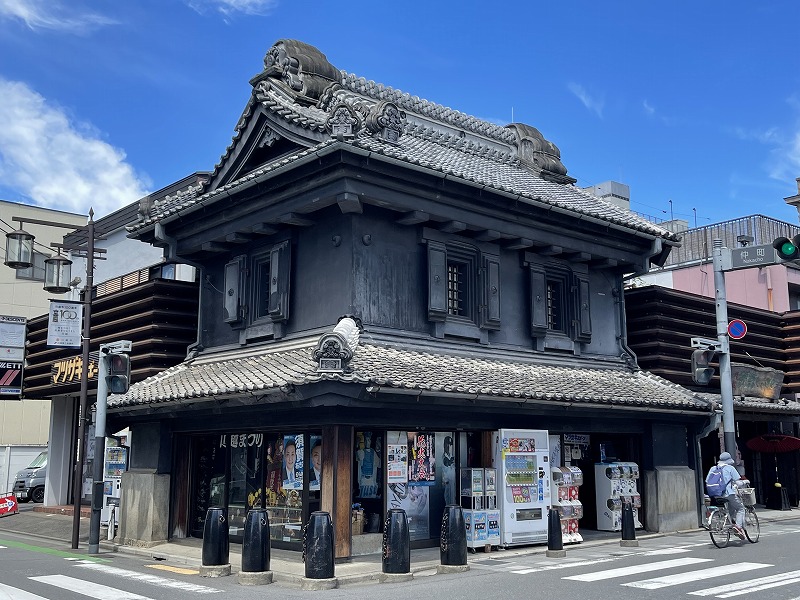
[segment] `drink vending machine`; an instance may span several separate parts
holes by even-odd
[[[548,510],[551,504],[551,492],[548,434],[547,430],[530,430],[502,429],[494,433],[493,444],[493,463],[498,472],[498,498],[500,513],[501,542],[504,547],[517,544],[527,544],[547,541],[548,529]]]
[[[472,549],[489,546],[499,546],[501,542],[500,525],[500,513],[497,506],[496,468],[462,468],[460,472],[461,506],[464,517],[467,535],[467,547]]]
[[[119,510],[121,494],[121,482],[122,474],[127,470],[128,458],[128,448],[124,446],[114,446],[105,448],[104,474],[103,497],[103,504],[101,508],[101,523],[108,523],[111,517],[112,509],[112,505],[114,508],[114,523],[116,526],[119,522]]]
[[[638,464],[631,462],[609,462],[595,464],[596,507],[597,511],[597,530],[614,531],[620,531],[622,527],[622,510],[625,503],[631,503],[633,510],[634,524],[637,529],[642,527],[639,518],[639,510],[641,506],[641,497],[637,488],[637,481],[639,477],[639,469]]]

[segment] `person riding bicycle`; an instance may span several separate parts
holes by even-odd
[[[734,461],[730,453],[726,452],[721,452],[717,465],[709,470],[709,473],[718,467],[722,469],[723,479],[726,483],[725,493],[728,503],[728,510],[733,518],[735,535],[741,539],[745,537],[743,526],[744,526],[745,511],[743,502],[737,493],[737,488],[746,481],[742,480],[738,471],[733,467]]]

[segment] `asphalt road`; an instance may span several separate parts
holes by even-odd
[[[641,539],[639,548],[622,548],[615,542],[599,545],[567,546],[567,558],[551,559],[541,554],[523,555],[503,551],[469,554],[470,572],[440,576],[433,571],[416,574],[413,581],[405,583],[351,585],[338,590],[311,592],[280,583],[252,588],[240,585],[236,577],[201,578],[194,569],[181,569],[131,555],[117,554],[102,558],[90,557],[81,552],[65,552],[41,540],[31,541],[9,534],[0,534],[0,600],[70,600],[92,598],[107,600],[179,600],[202,597],[271,598],[297,598],[319,593],[325,598],[374,598],[382,600],[406,600],[410,597],[440,600],[532,598],[599,598],[664,600],[682,597],[737,598],[745,595],[763,600],[800,600],[800,555],[797,551],[800,518],[764,524],[758,545],[733,539],[728,548],[716,549],[704,531]]]

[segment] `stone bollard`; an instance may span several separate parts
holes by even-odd
[[[231,574],[231,566],[229,562],[229,535],[227,509],[223,507],[212,507],[207,510],[203,533],[202,556],[202,564],[199,571],[201,577],[214,577],[227,576]]]
[[[243,585],[256,585],[273,583],[273,574],[270,569],[270,557],[271,551],[269,517],[266,509],[251,509],[247,514],[245,519],[242,549],[242,557],[241,570],[238,574],[239,583]]]
[[[557,558],[562,558],[566,556],[566,552],[563,547],[563,543],[560,516],[556,508],[550,508],[548,514],[548,548],[546,552],[546,557]]]
[[[622,512],[622,535],[620,543],[620,546],[625,547],[638,547],[639,543],[636,539],[634,518],[632,506],[630,502],[624,502]]]
[[[390,509],[387,514],[383,530],[382,561],[382,573],[380,577],[380,582],[398,582],[411,580],[414,576],[410,571],[410,536],[406,512],[401,509]]]
[[[447,505],[444,511],[441,528],[440,546],[441,564],[437,566],[437,573],[444,573],[463,572],[469,570],[467,563],[467,551],[466,528],[461,507],[457,505]]]
[[[330,514],[323,511],[316,511],[311,514],[303,532],[303,559],[305,563],[305,576],[301,581],[301,589],[308,590],[315,590],[332,589],[338,587],[338,581],[334,575],[334,548],[333,529]]]

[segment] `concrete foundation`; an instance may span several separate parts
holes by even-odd
[[[155,470],[143,469],[132,469],[122,475],[118,539],[124,545],[143,547],[150,547],[168,541],[169,498],[170,476],[165,474],[157,474]]]
[[[697,528],[697,496],[695,472],[687,467],[677,466],[666,466],[645,472],[643,496],[646,500],[646,512],[644,516],[644,525],[648,531],[666,533]]]
[[[323,579],[312,579],[304,577],[301,580],[301,590],[314,591],[334,589],[338,587],[338,580],[336,577]]]
[[[199,569],[199,573],[201,577],[209,577],[213,578],[218,577],[229,576],[231,573],[231,564],[226,564],[224,565],[220,565],[210,566],[202,565]]]
[[[398,583],[410,581],[413,579],[413,573],[409,572],[410,573],[381,573],[378,578],[381,583]]]
[[[272,571],[248,572],[240,571],[238,574],[238,580],[241,585],[251,586],[260,585],[264,585],[273,583],[273,575]]]
[[[437,574],[446,574],[466,572],[470,569],[468,565],[443,565],[439,564],[441,565],[437,565]]]

